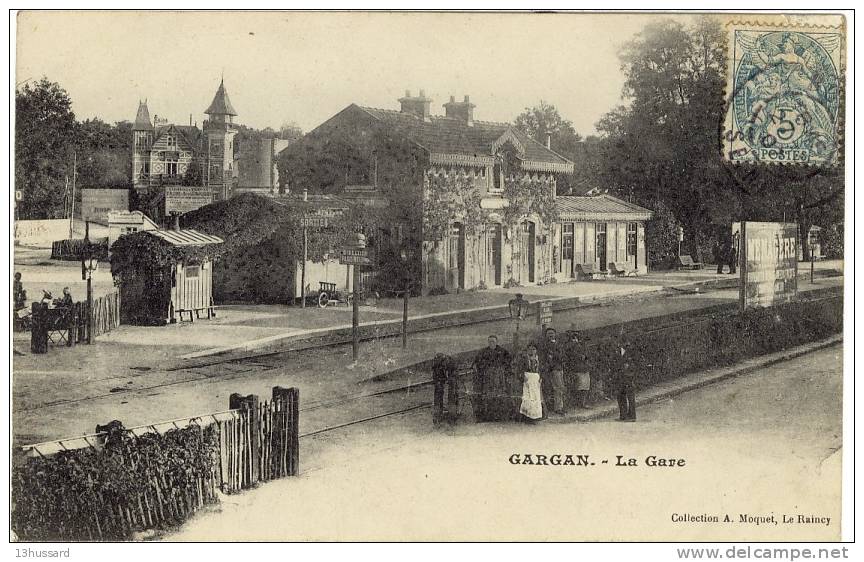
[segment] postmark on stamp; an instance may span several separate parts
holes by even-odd
[[[746,22],[728,24],[729,65],[727,72],[727,108],[721,142],[723,157],[732,162],[825,165],[836,163],[842,132],[844,29],[840,28],[819,27],[810,29],[791,26],[764,26]]]

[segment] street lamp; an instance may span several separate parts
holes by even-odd
[[[89,221],[86,221],[85,226],[84,252],[81,257],[82,280],[86,280],[87,284],[86,333],[86,340],[88,344],[92,344],[92,340],[93,322],[92,324],[93,312],[92,273],[98,269],[98,258],[90,241],[89,236]]]
[[[516,320],[516,331],[514,334],[513,340],[514,352],[518,349],[519,343],[519,336],[520,322],[527,317],[529,306],[529,302],[523,298],[522,293],[517,293],[514,298],[508,302],[508,306],[511,320]]]
[[[365,261],[366,239],[365,235],[357,231],[351,235],[346,246],[347,249],[358,251],[362,251],[362,258],[352,265],[353,275],[352,281],[353,287],[352,312],[352,359],[356,363],[359,353],[359,309],[360,293],[359,289],[360,283],[359,265]]]

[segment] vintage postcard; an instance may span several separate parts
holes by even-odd
[[[11,540],[17,542],[465,541],[676,542],[840,541],[852,536],[843,463],[851,463],[851,425],[844,425],[844,365],[846,181],[848,45],[853,23],[843,13],[463,12],[25,11],[14,12],[13,228],[11,286]]]

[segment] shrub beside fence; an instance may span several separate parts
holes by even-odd
[[[217,490],[232,493],[272,479],[296,475],[299,470],[299,391],[295,388],[285,389],[274,387],[272,401],[259,403],[256,397],[231,396],[232,409],[226,412],[189,419],[187,427],[180,427],[176,420],[171,422],[173,429],[159,433],[155,424],[144,428],[146,432],[124,429],[119,422],[112,422],[107,432],[28,447],[31,456],[16,463],[12,475],[12,527],[22,541],[61,541],[128,540],[134,532],[180,524],[201,507],[218,501]],[[82,443],[81,448],[71,448],[75,442]]]

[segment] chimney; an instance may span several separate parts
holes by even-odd
[[[470,97],[465,94],[463,102],[455,102],[455,96],[450,96],[450,102],[443,105],[446,113],[446,117],[463,121],[469,126],[473,126],[473,110],[475,105],[470,102]]]
[[[405,96],[399,99],[401,106],[401,112],[414,115],[426,121],[430,121],[430,111],[431,99],[425,97],[425,91],[421,89],[418,97],[412,97],[410,90],[405,90]]]
[[[546,148],[550,150],[551,150],[551,141],[552,133],[548,131],[546,133]]]

